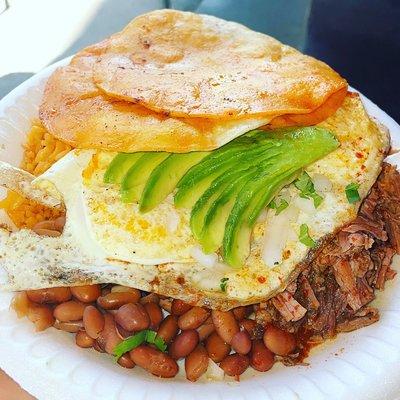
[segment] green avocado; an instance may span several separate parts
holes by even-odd
[[[268,168],[262,168],[261,172],[245,184],[237,196],[226,223],[222,246],[222,254],[225,261],[231,266],[238,267],[242,265],[249,253],[252,228],[261,212],[283,187],[291,183],[301,173],[303,168],[328,154],[339,146],[339,143],[329,131],[316,127],[308,127],[304,128],[290,128],[271,131],[270,135],[276,138],[281,144],[281,157],[276,158]]]
[[[103,177],[104,183],[111,183],[120,184],[124,176],[129,169],[143,154],[141,151],[136,153],[120,153],[115,156],[108,167]]]
[[[276,196],[283,187],[291,183],[299,174],[296,170],[292,169],[285,173],[279,174],[274,177],[269,176],[265,177],[257,176],[246,184],[242,189],[235,200],[234,204],[224,226],[225,230],[223,234],[223,244],[222,251],[224,260],[231,266],[238,267],[242,266],[250,250],[250,239],[253,226],[248,223],[251,213],[260,203],[264,202],[265,206]]]
[[[151,152],[147,153],[144,153],[129,169],[122,180],[121,187],[121,198],[124,203],[137,202],[140,200],[143,190],[148,179],[153,170],[163,161],[168,157],[170,153],[162,152]]]
[[[145,185],[139,204],[139,208],[141,212],[148,212],[162,202],[175,188],[180,179],[182,178],[191,167],[201,161],[209,152],[191,152],[193,153],[177,154],[171,154],[163,161],[155,167]]]
[[[204,226],[204,219],[209,209],[215,200],[216,200],[229,184],[231,181],[237,177],[238,173],[241,173],[243,169],[248,168],[247,164],[244,168],[239,171],[235,170],[228,171],[226,174],[219,175],[216,179],[214,179],[208,188],[200,197],[196,202],[191,212],[190,224],[191,228],[193,234],[196,239],[200,240],[202,231]]]
[[[177,185],[178,190],[174,198],[175,207],[186,207],[191,208],[216,178],[233,169],[236,169],[244,163],[255,163],[257,159],[261,159],[264,157],[270,157],[274,153],[271,149],[277,145],[271,139],[263,141],[260,140],[258,144],[252,148],[246,148],[239,146],[233,146],[225,149],[225,151],[221,148],[215,151],[217,154],[212,153],[206,157],[199,163],[190,169]]]
[[[221,245],[223,240],[226,222],[235,203],[237,195],[245,184],[256,176],[258,168],[256,167],[251,167],[246,171],[241,171],[234,177],[237,179],[230,180],[227,186],[219,194],[208,210],[204,218],[203,228],[200,235],[199,241],[202,246],[204,252],[207,254],[215,252]]]

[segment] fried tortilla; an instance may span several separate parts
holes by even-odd
[[[40,118],[43,124],[52,135],[74,147],[124,152],[151,151],[186,152],[200,150],[212,150],[247,132],[270,122],[271,118],[266,116],[251,116],[236,120],[214,120],[203,118],[174,118],[162,113],[157,113],[137,104],[130,103],[104,95],[94,84],[92,78],[92,68],[97,60],[96,53],[101,45],[92,47],[78,54],[68,66],[57,69],[48,80],[40,109]]]
[[[122,32],[112,36],[99,50],[100,58],[94,69],[94,80],[98,87],[110,96],[143,105],[147,108],[176,117],[235,118],[254,116],[284,117],[279,119],[276,125],[291,125],[316,124],[329,116],[340,106],[347,92],[347,83],[343,78],[324,63],[283,44],[271,37],[251,30],[239,24],[222,20],[215,17],[171,10],[158,10],[135,18]]]

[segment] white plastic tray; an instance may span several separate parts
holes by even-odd
[[[400,276],[393,281],[387,283],[387,289],[379,295],[377,302],[381,311],[381,320],[376,324],[352,333],[340,335],[336,340],[315,349],[309,359],[310,366],[284,367],[278,364],[270,371],[263,374],[248,370],[240,383],[230,382],[213,382],[189,383],[182,377],[172,380],[162,380],[149,375],[138,368],[127,370],[114,365],[111,357],[75,347],[73,335],[52,329],[38,334],[34,332],[33,325],[25,319],[19,320],[9,309],[11,294],[0,292],[0,367],[29,392],[41,400],[70,400],[85,399],[130,400],[220,399],[311,400],[335,399],[390,400],[400,398]],[[22,155],[22,144],[29,129],[32,118],[36,117],[44,82],[56,67],[68,63],[67,59],[49,67],[25,82],[0,101],[0,159],[19,166]],[[369,113],[390,129],[394,148],[400,148],[400,126],[369,100],[362,97]],[[398,155],[390,156],[390,161],[397,165]]]

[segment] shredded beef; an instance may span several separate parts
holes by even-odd
[[[273,304],[285,319],[287,321],[297,321],[301,319],[306,313],[307,309],[302,306],[293,296],[290,292],[286,290],[271,299]]]
[[[282,362],[290,365],[302,362],[310,343],[318,343],[339,333],[351,331],[371,324],[379,320],[379,311],[368,304],[375,298],[375,291],[384,289],[386,280],[393,279],[396,273],[390,267],[393,255],[400,252],[400,175],[393,166],[384,163],[380,176],[361,206],[357,218],[343,228],[322,245],[315,257],[302,271],[296,280],[282,293],[265,303],[261,303],[256,312],[256,320],[258,324],[264,326],[271,323],[297,335],[299,344],[299,352]]]

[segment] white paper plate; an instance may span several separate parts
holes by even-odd
[[[355,332],[341,335],[335,340],[315,349],[309,358],[310,366],[284,367],[278,364],[270,371],[263,374],[248,370],[240,383],[230,382],[212,382],[190,383],[181,378],[170,380],[157,379],[136,368],[132,370],[125,370],[113,364],[111,357],[75,347],[73,335],[52,329],[38,334],[34,333],[33,325],[25,319],[19,320],[9,309],[11,294],[0,293],[0,366],[26,390],[41,400],[62,400],[93,399],[121,400],[224,399],[314,400],[333,399],[365,400],[380,399],[396,399],[400,393],[400,281],[399,277],[387,284],[387,289],[379,295],[378,301],[382,319],[376,324]],[[19,166],[22,155],[22,144],[29,129],[31,119],[36,117],[44,82],[56,67],[68,63],[67,59],[49,67],[24,83],[14,90],[0,102],[0,159]],[[367,99],[363,98],[369,113],[389,128],[395,148],[400,148],[400,126],[384,112]],[[397,165],[398,155],[390,156],[390,161]],[[396,263],[400,266],[397,256]]]

